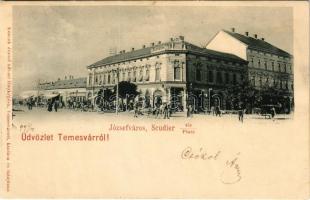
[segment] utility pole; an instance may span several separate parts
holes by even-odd
[[[209,95],[208,93],[209,97],[209,111],[211,111],[211,94],[212,88],[209,88],[208,91]]]
[[[118,109],[119,105],[118,107],[119,101],[118,103],[119,100],[119,96],[118,98],[119,94],[119,68],[115,69],[117,70],[113,70],[114,74],[116,71],[116,81],[117,79],[116,84],[116,115],[118,115]]]
[[[37,90],[37,108],[39,104],[39,97],[40,83],[40,79],[38,79]]]

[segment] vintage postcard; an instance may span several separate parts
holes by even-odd
[[[308,2],[280,1],[275,2],[235,1],[190,2],[182,1],[108,2],[13,2],[0,4],[0,65],[1,69],[0,100],[1,109],[0,172],[0,195],[4,198],[259,198],[304,199],[309,197],[309,9]]]

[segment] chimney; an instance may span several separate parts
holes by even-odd
[[[265,41],[265,39],[263,38],[260,39],[263,41]]]
[[[249,32],[245,32],[245,35],[248,36],[249,36]]]
[[[127,51],[124,50],[121,52],[125,53]]]
[[[58,78],[58,81],[60,81],[60,78]]]
[[[179,36],[179,39],[182,41],[184,41],[184,36]]]
[[[161,41],[158,41],[158,44],[161,44]]]
[[[233,28],[235,27],[231,28],[231,32],[235,32],[235,28]]]
[[[152,48],[154,46],[154,42],[152,42],[151,44]]]
[[[147,45],[143,45],[142,48],[145,48],[146,46]]]
[[[257,34],[254,34],[254,38],[257,39]]]
[[[134,48],[131,48],[131,51],[134,51]]]
[[[170,38],[170,41],[173,41],[173,38]]]
[[[122,51],[120,51],[119,54],[122,54]]]

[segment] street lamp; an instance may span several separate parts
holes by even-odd
[[[212,88],[210,88],[208,89],[209,103],[209,111],[211,111],[211,94]]]
[[[112,73],[116,73],[116,80],[117,78],[116,87],[116,115],[118,115],[118,102],[119,98],[118,100],[119,92],[119,68],[111,70],[114,72]]]

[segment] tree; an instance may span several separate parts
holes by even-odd
[[[260,96],[259,95],[259,91],[252,86],[251,85],[248,81],[244,81],[241,83],[236,85],[232,85],[226,89],[227,98],[230,103],[231,103],[230,107],[233,109],[238,109],[239,106],[241,106],[248,109],[248,110],[252,110],[253,107],[259,105],[261,100]]]
[[[128,95],[131,97],[135,97],[140,93],[137,90],[137,85],[136,85],[133,83],[132,83],[125,81],[121,81],[120,83],[119,81],[118,88],[119,86],[118,91],[118,93],[119,97],[123,99],[127,97],[125,96]],[[114,86],[114,93],[116,96],[116,86]]]

